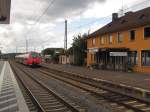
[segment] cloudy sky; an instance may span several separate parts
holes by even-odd
[[[68,21],[68,46],[70,46],[72,42],[73,36],[74,36],[80,33],[87,33],[90,29],[90,33],[101,27],[111,21],[111,14],[114,12],[118,12],[123,6],[124,12],[132,10],[133,11],[141,9],[150,6],[150,0],[12,0],[11,9],[11,20],[9,25],[0,25],[0,47],[3,53],[18,52],[25,52],[26,40],[28,40],[28,51],[34,50],[39,51],[44,48],[49,47],[63,47],[64,39],[64,20],[67,19]]]

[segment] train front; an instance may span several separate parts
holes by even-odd
[[[40,54],[36,52],[32,52],[30,53],[29,64],[32,65],[39,65],[42,61]]]

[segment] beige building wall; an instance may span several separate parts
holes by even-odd
[[[59,58],[59,64],[70,64],[70,62],[69,57],[67,57],[64,55],[60,55]]]

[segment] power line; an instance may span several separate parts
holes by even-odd
[[[37,19],[31,28],[27,31],[26,36],[31,32],[33,28],[42,18],[46,13],[48,10],[52,5],[55,1],[56,0],[51,0],[48,6],[44,11]],[[26,41],[26,50],[28,50],[28,47],[27,49],[28,45],[28,42],[27,37],[25,37]]]
[[[88,23],[81,25],[78,26],[69,31],[69,32],[78,30],[83,27],[91,24],[94,22],[94,23],[102,20],[103,19],[105,19],[111,17],[113,15],[109,15],[104,17],[99,18],[99,20],[95,20],[91,21]],[[145,1],[139,3],[132,6],[128,8],[123,9],[124,12],[128,10],[129,9],[131,9],[135,7],[140,6],[140,5],[145,3],[148,2],[149,2],[149,0],[145,0]],[[122,4],[122,9],[123,7],[123,2]],[[119,11],[118,12],[119,14]]]
[[[52,5],[55,1],[56,0],[51,0],[48,6],[44,11],[37,19],[34,24],[31,25],[33,25],[27,33],[28,35],[31,31],[32,28],[33,30],[33,28],[42,18],[46,13],[48,10]]]
[[[52,0],[52,2],[51,0],[48,6],[44,11],[41,16],[39,16],[34,25],[37,24],[46,13],[48,10],[52,5],[55,1],[56,0]]]
[[[72,30],[70,30],[69,32],[76,30],[76,29],[79,29],[85,26],[92,24],[94,22],[94,23],[102,20],[102,19],[108,18],[108,17],[111,17],[112,15],[109,15],[105,17],[101,17],[101,18],[99,18],[99,20],[93,20],[93,21],[91,21],[89,23],[86,23],[81,25],[81,24],[80,25],[72,29]],[[145,0],[146,1],[141,2],[128,8],[125,8],[123,9],[124,11],[136,7],[144,3],[145,3],[150,0]],[[54,2],[54,0],[50,2],[53,3]],[[122,3],[122,7],[123,7],[123,3]],[[38,18],[41,18],[42,17],[42,14],[41,17]],[[47,12],[47,11],[44,11],[44,12]],[[47,9],[48,10],[49,7]],[[118,11],[119,14],[119,11]],[[50,5],[49,5],[50,6]],[[40,19],[39,20],[40,20]]]
[[[76,27],[69,31],[70,33],[70,31],[74,31],[79,29],[83,27],[94,23],[93,22],[95,23],[96,22],[102,21],[101,20],[106,18],[111,17],[111,15],[107,15],[109,16],[99,18],[99,20],[95,20],[91,21],[88,23],[80,25]],[[35,26],[42,18],[48,10],[50,7],[55,1],[56,0],[52,0],[48,6],[44,11],[37,19],[35,23],[33,25]],[[132,8],[140,6],[140,5],[145,3],[150,0],[146,0],[144,1],[139,3],[128,8],[124,8],[124,12],[126,10],[127,12],[128,9],[132,9]],[[30,29],[30,33],[31,31],[31,30],[33,27]],[[27,33],[29,33],[28,31]],[[36,32],[36,31],[35,30],[35,32]],[[33,32],[32,31],[32,33],[33,33]]]
[[[75,31],[73,30],[79,29],[83,27],[94,23],[102,20],[108,18],[112,16],[110,15],[108,16],[107,16],[99,18],[99,20],[93,20],[89,22],[78,26],[71,30],[69,31]]]

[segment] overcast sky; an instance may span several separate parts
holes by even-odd
[[[106,24],[111,21],[111,14],[115,12],[118,12],[122,7],[123,5],[124,11],[135,10],[133,11],[137,10],[150,6],[150,4],[149,0],[12,0],[11,13],[11,20],[9,25],[0,25],[0,49],[1,47],[3,53],[14,52],[16,52],[16,48],[17,48],[17,52],[24,52],[25,50],[26,40],[28,40],[28,49],[29,51],[34,50],[40,51],[42,49],[48,47],[63,47],[64,39],[64,20],[67,19],[68,21],[68,45],[70,46],[72,42],[73,36],[74,36],[80,33],[87,33],[89,29],[91,33],[92,32]]]

